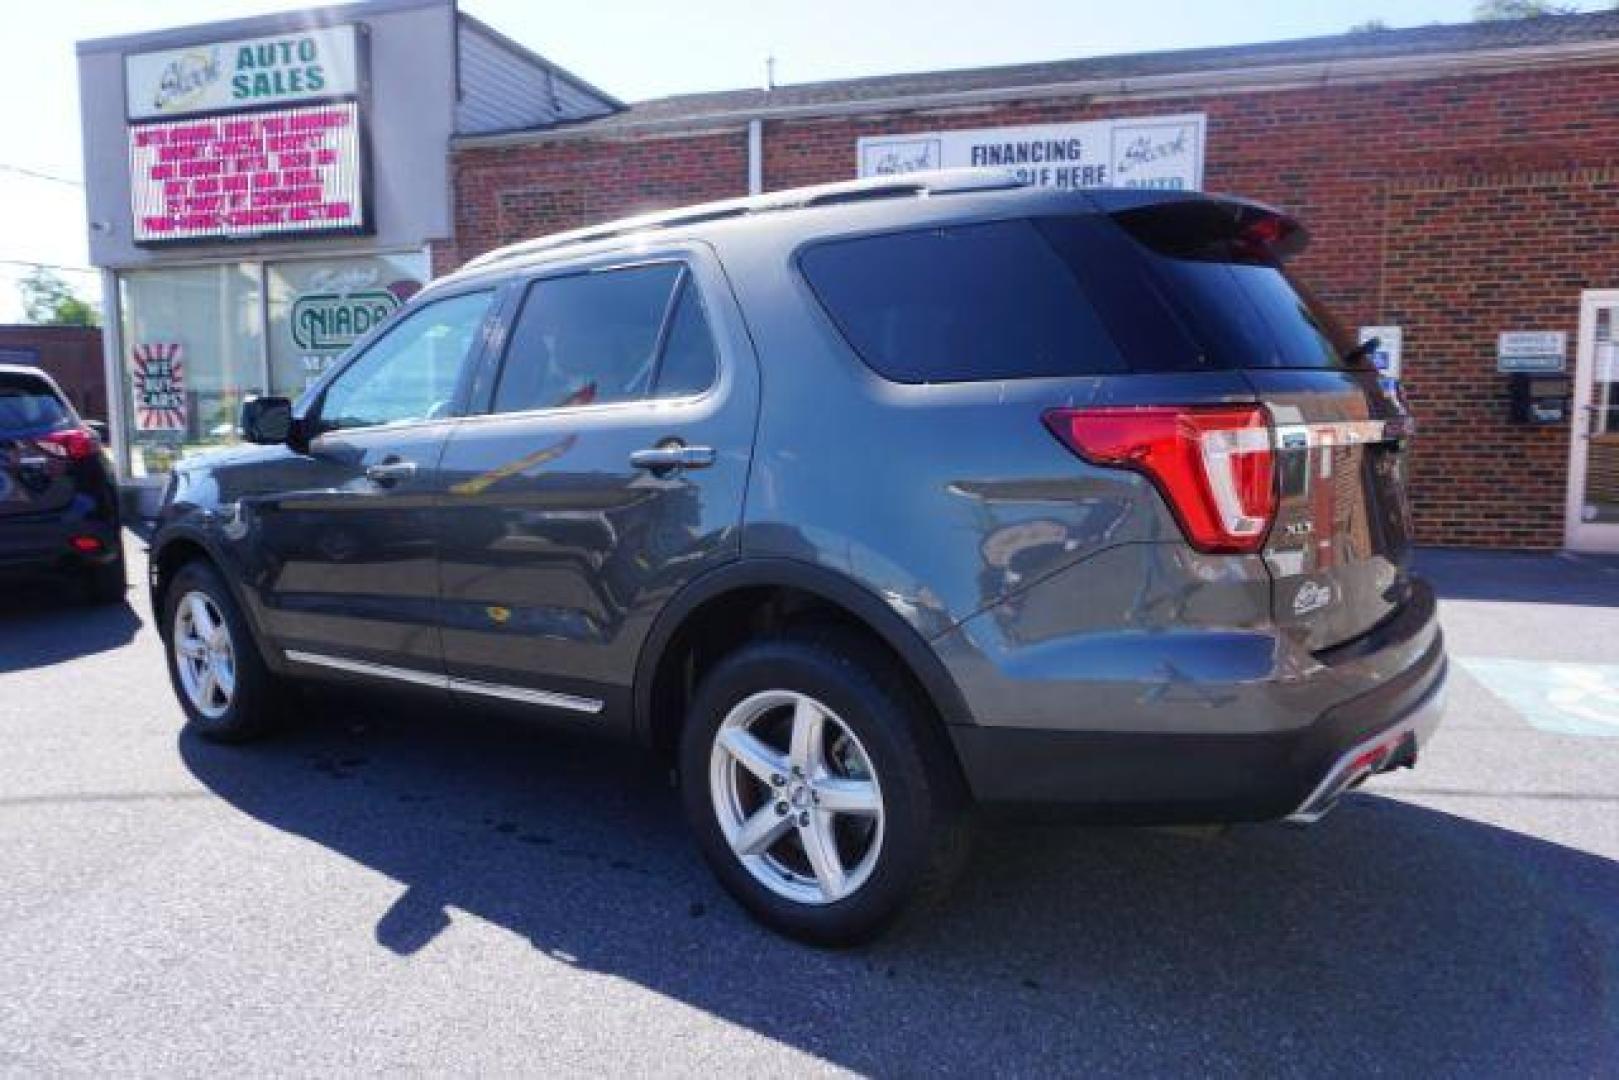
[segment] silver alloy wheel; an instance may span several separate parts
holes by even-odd
[[[868,754],[850,727],[822,703],[797,691],[771,690],[752,695],[735,706],[719,726],[711,753],[710,786],[712,801],[722,832],[739,861],[756,880],[778,895],[800,904],[824,905],[847,898],[863,886],[876,866],[883,842],[885,814],[881,786]]]
[[[172,639],[172,647],[181,684],[192,706],[207,719],[218,719],[229,709],[234,695],[236,680],[235,656],[229,628],[214,600],[203,591],[191,591],[181,598],[175,612]]]

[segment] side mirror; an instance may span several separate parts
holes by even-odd
[[[251,443],[265,445],[285,444],[293,433],[294,421],[292,403],[288,398],[264,396],[247,398],[242,402],[239,425],[244,439]]]
[[[87,428],[94,433],[100,442],[104,445],[108,444],[110,439],[109,427],[105,421],[99,420],[86,420],[84,423]]]

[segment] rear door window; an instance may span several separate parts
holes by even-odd
[[[885,378],[905,384],[1072,376],[1124,372],[1128,367],[1073,271],[1030,220],[1011,220],[951,226],[825,242],[807,249],[800,257],[801,271],[840,332],[867,364]]]
[[[493,404],[494,412],[524,411],[642,399],[651,395],[663,329],[670,315],[684,268],[679,263],[664,263],[537,280],[529,286],[510,337]]]
[[[0,372],[0,434],[50,430],[69,425],[71,418],[67,406],[44,380],[30,374]]]

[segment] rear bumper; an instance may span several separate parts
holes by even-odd
[[[1326,710],[1313,722],[1294,729],[1259,733],[1222,733],[1087,731],[961,725],[949,730],[974,797],[988,809],[1028,816],[1141,824],[1198,824],[1288,819],[1305,822],[1320,818],[1342,792],[1372,773],[1411,764],[1441,719],[1447,666],[1441,638],[1435,628],[1428,648],[1409,666],[1374,689]]]
[[[0,520],[0,573],[15,573],[44,570],[69,572],[115,561],[121,553],[118,523],[73,512],[46,516],[30,516],[25,519]],[[75,537],[90,537],[99,542],[99,549],[89,552],[78,551],[72,542]]]
[[[1403,717],[1389,727],[1363,740],[1342,753],[1308,797],[1287,817],[1288,821],[1299,824],[1312,824],[1329,812],[1344,793],[1372,775],[1415,765],[1419,752],[1435,731],[1443,715],[1446,698],[1446,671],[1442,668],[1439,677],[1423,699]]]

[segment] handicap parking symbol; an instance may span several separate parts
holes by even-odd
[[[1488,658],[1459,658],[1465,670],[1537,728],[1563,734],[1619,737],[1619,666],[1556,662],[1538,662]]]

